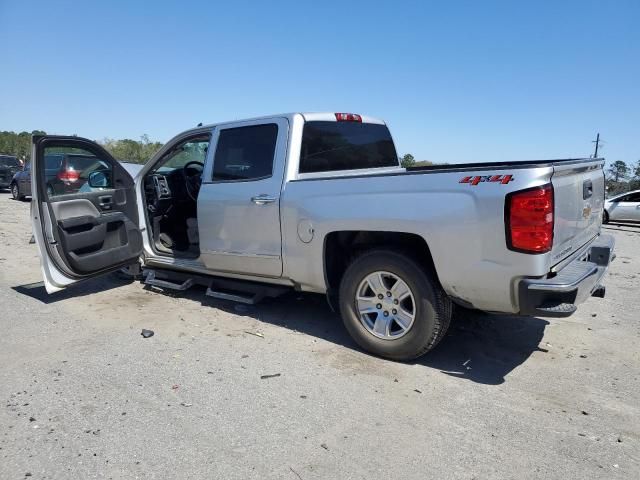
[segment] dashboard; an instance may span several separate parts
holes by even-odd
[[[144,178],[144,188],[147,210],[154,215],[163,215],[167,213],[172,206],[178,207],[182,204],[195,204],[195,202],[188,194],[186,190],[184,173],[181,168],[176,170],[159,173],[154,173]]]

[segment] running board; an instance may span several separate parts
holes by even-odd
[[[213,298],[237,302],[251,305],[255,305],[266,297],[276,297],[285,293],[290,289],[286,287],[262,284],[253,282],[232,279],[212,278],[205,294]]]
[[[181,283],[175,283],[169,280],[165,280],[156,278],[156,272],[153,270],[149,270],[144,282],[147,285],[179,291],[185,291],[191,287],[194,283],[192,278],[187,278]]]
[[[291,287],[278,285],[266,284],[243,280],[194,274],[166,269],[144,268],[144,284],[151,286],[177,291],[185,291],[195,285],[207,287],[205,295],[212,298],[251,305],[255,305],[267,297],[277,297],[291,290]]]
[[[231,301],[245,304],[254,305],[256,304],[264,298],[264,295],[256,294],[252,296],[245,296],[239,293],[235,293],[220,291],[213,290],[211,286],[209,286],[206,291],[206,296],[218,299]]]

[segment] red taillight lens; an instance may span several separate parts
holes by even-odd
[[[552,249],[554,224],[554,201],[553,188],[551,183],[543,186],[512,193],[507,196],[505,213],[507,241],[509,249],[527,253],[546,253]]]
[[[80,177],[79,173],[75,170],[65,170],[63,171],[58,173],[57,177],[58,179],[63,181],[72,183],[77,181]]]
[[[351,113],[335,113],[336,121],[341,121],[362,122],[362,118],[360,115]]]

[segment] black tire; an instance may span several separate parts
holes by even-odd
[[[14,200],[22,201],[25,197],[20,192],[18,184],[14,182],[14,183],[11,184],[10,189]]]
[[[605,209],[603,212],[603,216],[602,223],[604,224],[608,224],[609,222],[609,215],[607,211]]]
[[[357,344],[365,350],[376,355],[394,360],[407,361],[421,356],[434,348],[445,335],[450,323],[452,314],[452,302],[432,278],[432,274],[419,265],[407,255],[384,249],[376,249],[364,253],[356,258],[348,267],[341,281],[339,295],[339,303],[341,315],[346,328]],[[387,339],[379,338],[369,331],[362,323],[355,303],[356,293],[361,282],[370,274],[377,271],[389,272],[401,279],[407,284],[416,299],[415,310],[415,318],[412,325],[404,335],[396,339]]]

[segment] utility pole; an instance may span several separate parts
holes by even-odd
[[[595,143],[595,151],[593,159],[594,158],[598,158],[598,151],[600,140],[600,136],[598,132],[597,135],[597,136],[595,141],[592,141],[592,143]]]

